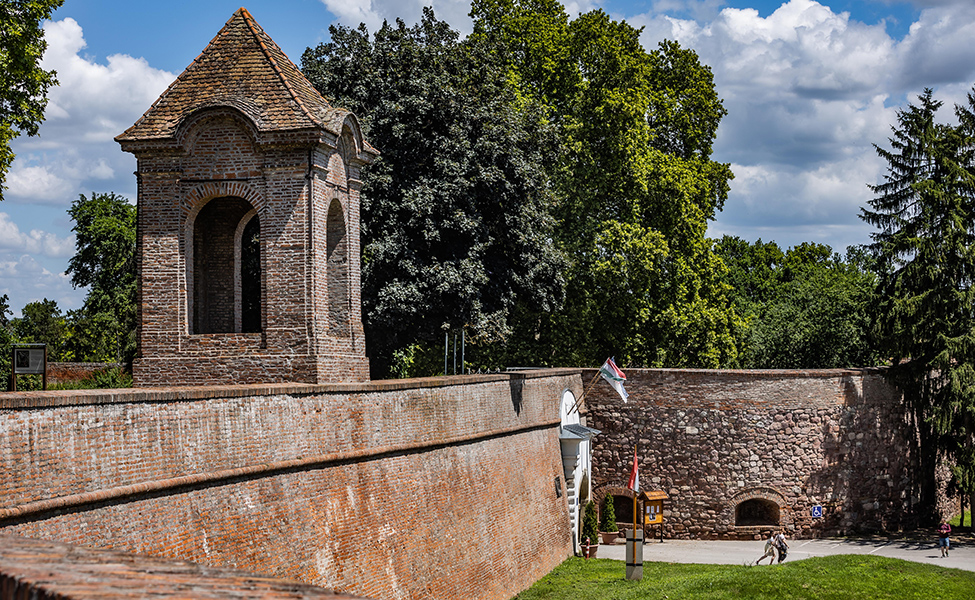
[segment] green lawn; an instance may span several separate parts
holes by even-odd
[[[906,600],[910,599],[969,600],[975,596],[975,572],[965,571],[876,556],[842,555],[808,559],[771,566],[696,565],[648,562],[644,564],[644,575],[642,581],[625,581],[625,564],[616,560],[570,558],[531,588],[514,598],[518,600],[621,600],[670,599],[674,600],[773,599],[836,599]]]
[[[960,519],[961,521],[961,515],[956,515],[948,522],[953,528],[961,526]],[[971,527],[971,521],[972,515],[970,511],[965,511],[965,520],[964,527]]]

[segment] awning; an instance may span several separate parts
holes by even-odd
[[[588,440],[601,433],[601,431],[578,424],[568,424],[561,426],[560,439],[577,440]]]

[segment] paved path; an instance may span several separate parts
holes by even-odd
[[[869,554],[975,571],[975,543],[970,539],[952,540],[952,549],[948,558],[940,558],[940,552],[934,541],[836,538],[838,539],[791,540],[787,561],[839,554]],[[644,561],[683,563],[716,564],[753,564],[764,552],[764,541],[710,541],[666,540],[662,543],[655,541],[646,543],[643,547]],[[600,545],[597,558],[625,560],[625,544]],[[767,558],[762,565],[769,563]]]

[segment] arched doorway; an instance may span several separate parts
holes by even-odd
[[[780,510],[778,504],[770,500],[762,498],[752,498],[741,502],[735,507],[735,526],[745,527],[750,526],[778,526],[780,523]]]
[[[260,228],[259,218],[250,203],[242,198],[229,196],[215,198],[209,201],[199,210],[192,224],[192,237],[191,280],[192,289],[191,334],[201,334],[248,332],[261,332],[261,283]]]

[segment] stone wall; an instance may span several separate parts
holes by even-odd
[[[603,433],[594,439],[593,484],[597,499],[608,493],[625,496],[635,445],[639,446],[641,488],[668,493],[664,513],[664,536],[679,538],[752,538],[768,530],[772,520],[799,538],[858,531],[893,530],[914,525],[919,509],[911,501],[916,472],[912,467],[912,431],[902,409],[901,396],[874,370],[770,371],[645,370],[626,370],[629,402],[624,404],[608,385],[596,385],[587,397],[589,424]],[[822,506],[823,517],[813,517],[814,506]]]
[[[214,387],[0,394],[0,466],[11,476],[0,479],[0,533],[145,554],[269,574],[371,598],[509,599],[563,561],[572,552],[559,441],[559,401],[565,389],[581,394],[579,371],[546,372],[324,385],[280,384]]]

